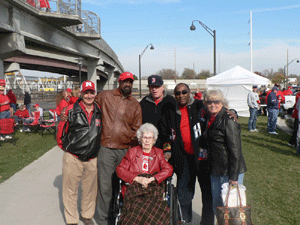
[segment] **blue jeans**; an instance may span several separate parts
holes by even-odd
[[[10,118],[11,115],[10,110],[7,110],[0,113],[0,119]]]
[[[16,112],[16,104],[14,103],[10,103],[10,108],[11,106],[13,108],[13,112]]]
[[[28,111],[31,116],[31,112],[30,108],[31,104],[27,104],[26,107],[26,108]]]
[[[268,132],[275,132],[277,122],[278,112],[279,114],[279,109],[272,109],[268,108],[268,121],[267,128]]]
[[[255,130],[256,128],[257,117],[258,113],[258,109],[256,108],[249,108],[250,114],[248,125],[248,129],[251,130]]]
[[[229,182],[229,178],[228,176],[216,175],[211,174],[211,185],[212,191],[213,205],[213,209],[215,216],[217,207],[224,207],[223,202],[221,194],[222,186],[224,183],[228,183]],[[244,173],[238,175],[238,183],[239,185],[243,185]]]

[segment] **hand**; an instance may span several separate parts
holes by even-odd
[[[230,118],[233,118],[235,122],[238,122],[237,115],[236,113],[229,110],[227,110],[227,114],[228,114]]]
[[[165,157],[166,161],[170,161],[169,160],[171,156],[171,153],[164,153],[164,159]]]
[[[232,185],[238,185],[238,181],[229,180],[229,183]]]

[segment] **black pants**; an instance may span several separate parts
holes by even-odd
[[[298,120],[296,117],[294,120],[294,125],[293,132],[291,138],[289,142],[289,144],[296,145],[297,145],[297,139],[296,141],[297,137],[298,125]]]
[[[185,154],[185,156],[181,158],[181,163],[175,166],[175,170],[177,177],[177,184],[178,196],[181,207],[184,220],[188,222],[192,221],[192,202],[195,192],[195,187],[196,177],[197,177],[201,189],[202,197],[202,202],[203,206],[202,211],[202,218],[201,225],[214,225],[214,219],[212,199],[211,186],[210,175],[207,170],[208,162],[206,161],[199,161],[198,167],[196,164],[194,155]]]

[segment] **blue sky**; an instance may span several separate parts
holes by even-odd
[[[195,0],[82,0],[82,9],[91,11],[97,14],[101,20],[101,35],[118,56],[120,61],[126,70],[138,75],[138,57],[147,45],[152,43],[155,49],[150,51],[149,47],[142,57],[142,76],[147,76],[153,74],[162,69],[175,69],[175,55],[176,57],[176,70],[181,74],[184,68],[194,68],[197,73],[204,69],[208,69],[213,73],[213,37],[198,23],[194,23],[196,30],[190,31],[190,27],[193,20],[199,20],[211,29],[216,30],[217,50],[217,73],[221,73],[238,65],[250,70],[250,26],[249,22],[250,16],[249,12],[252,11],[253,25],[253,71],[260,71],[273,68],[275,72],[287,62],[287,48],[289,53],[289,61],[300,57],[300,6],[299,1],[236,1],[214,0],[207,1]],[[300,74],[300,63],[293,62],[289,66],[289,73]]]

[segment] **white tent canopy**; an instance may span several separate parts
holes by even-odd
[[[208,90],[215,89],[220,89],[229,103],[229,108],[235,109],[238,113],[239,116],[249,117],[249,108],[247,104],[247,96],[250,91],[252,91],[252,85],[258,85],[258,87],[263,86],[267,87],[271,85],[271,81],[268,79],[251,72],[237,65],[236,67],[215,76],[207,79],[206,85]]]

